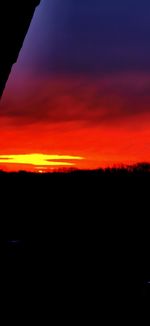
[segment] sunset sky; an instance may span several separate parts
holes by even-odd
[[[88,169],[121,164],[131,164],[143,161],[150,162],[150,37],[150,2],[146,0],[112,0],[42,0],[41,4],[37,9],[16,65],[14,66],[0,105],[0,169],[11,170],[47,171],[62,167],[75,167]]]

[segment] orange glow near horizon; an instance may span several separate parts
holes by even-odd
[[[118,166],[122,164],[127,165],[143,162],[150,162],[150,147],[149,143],[150,135],[150,117],[140,117],[134,119],[119,126],[93,126],[83,125],[79,123],[64,123],[56,124],[51,126],[41,123],[34,125],[13,127],[7,123],[7,129],[4,124],[0,126],[0,170],[9,171],[18,171],[23,170],[32,172],[37,171],[47,172],[55,170],[72,168],[85,169],[95,169],[110,166]]]
[[[125,164],[125,165],[143,162],[150,162],[150,152],[149,148],[150,130],[150,120],[148,116],[143,118],[139,117],[133,122],[130,118],[130,123],[114,127],[110,126],[90,126],[77,123],[64,123],[52,125],[48,125],[40,123],[35,125],[21,126],[14,126],[5,123],[5,130],[0,123],[0,170],[9,171],[18,171],[23,170],[32,172],[36,171],[40,171],[44,172],[62,169],[74,168],[83,169],[98,169],[96,168]]]
[[[9,171],[18,171],[23,170],[32,172],[37,171],[47,172],[55,170],[72,168],[85,169],[97,169],[97,168],[124,164],[127,165],[142,162],[150,162],[150,154],[149,145],[150,133],[149,118],[143,120],[139,117],[138,121],[134,121],[134,129],[129,125],[123,128],[121,126],[115,128],[111,127],[102,127],[96,126],[92,127],[88,126],[84,126],[77,124],[70,124],[70,129],[67,123],[52,126],[39,124],[34,126],[33,125],[24,127],[22,126],[15,128],[11,126],[7,129],[0,128],[0,170]]]

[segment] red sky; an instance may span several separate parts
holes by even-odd
[[[150,118],[148,110],[149,99],[149,95],[143,96],[142,100],[136,97],[136,93],[143,88],[149,85],[150,77],[146,75],[132,75],[127,74],[94,80],[82,77],[72,78],[68,78],[61,76],[51,78],[43,78],[38,79],[33,76],[24,76],[22,85],[18,75],[17,83],[14,78],[17,74],[12,74],[4,97],[1,104],[0,121],[0,154],[6,156],[6,163],[1,163],[1,168],[8,170],[16,170],[21,169],[32,170],[51,169],[51,167],[12,164],[8,164],[8,155],[41,153],[51,155],[64,155],[79,156],[83,159],[79,161],[73,160],[67,162],[74,163],[77,168],[97,168],[103,166],[109,166],[115,164],[127,164],[144,161],[150,161],[149,141],[150,137]],[[129,93],[130,83],[132,83],[132,94],[127,94],[127,86]]]

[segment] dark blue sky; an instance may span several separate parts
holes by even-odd
[[[75,73],[98,74],[119,72],[126,71],[145,71],[150,70],[150,2],[146,0],[141,1],[129,0],[70,0],[43,0],[35,15],[20,60],[20,64],[33,70],[40,71],[40,73],[62,73],[70,74]]]

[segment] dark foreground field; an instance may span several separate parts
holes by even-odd
[[[117,318],[123,321],[131,312],[134,319],[140,314],[142,324],[149,308],[150,286],[148,282],[150,281],[150,230],[149,226],[150,210],[150,174],[148,166],[142,165],[130,170],[124,169],[100,171],[76,171],[68,173],[40,174],[31,174],[23,172],[7,174],[0,172],[1,200],[1,265],[7,280],[7,297],[17,292],[17,301],[22,302],[20,298],[27,296],[28,303],[34,301],[37,308],[43,301],[46,309],[47,304],[50,312],[62,320],[79,321],[89,320],[93,324],[98,315],[99,319],[104,313],[104,306],[106,309],[105,320],[110,314],[112,319]],[[80,312],[83,316],[79,318]]]

